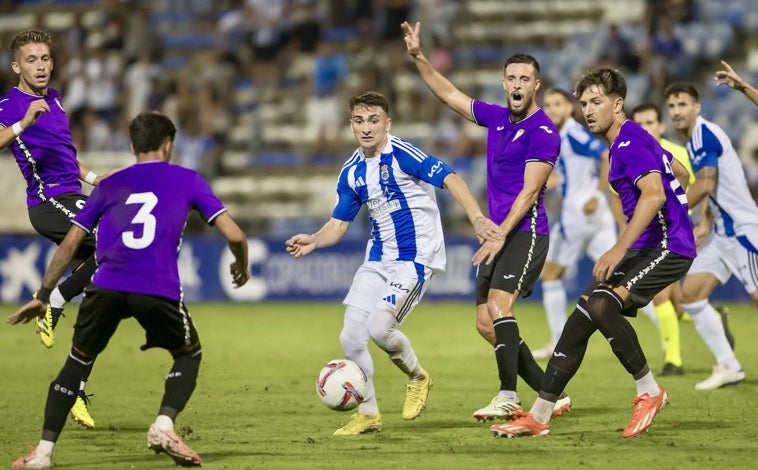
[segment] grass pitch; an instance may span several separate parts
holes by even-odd
[[[474,331],[474,306],[464,303],[422,303],[402,327],[434,381],[427,410],[416,421],[404,422],[400,416],[404,393],[404,377],[374,345],[375,380],[383,424],[382,432],[352,437],[334,437],[330,434],[347,420],[350,414],[331,411],[319,403],[314,386],[316,374],[328,360],[343,356],[338,339],[342,318],[342,305],[333,303],[190,304],[204,349],[199,383],[188,406],[178,419],[177,430],[202,457],[206,468],[233,469],[350,468],[506,468],[754,468],[757,453],[754,399],[756,393],[758,317],[750,304],[731,305],[730,324],[736,336],[736,351],[749,378],[743,385],[705,392],[694,391],[694,384],[708,376],[714,360],[691,323],[681,323],[685,376],[658,378],[672,399],[648,432],[627,441],[620,435],[631,414],[635,386],[599,333],[593,337],[582,367],[567,389],[575,404],[572,412],[553,421],[550,437],[502,439],[491,436],[486,425],[475,422],[470,413],[487,403],[497,391],[498,381],[492,349]],[[164,350],[138,351],[145,338],[135,320],[125,320],[98,361],[88,384],[97,429],[88,432],[69,420],[55,450],[55,468],[159,469],[175,467],[169,458],[146,450],[145,433],[157,410],[171,359]],[[51,351],[38,344],[31,325],[0,326],[0,355],[2,362],[0,437],[0,466],[7,466],[39,441],[48,386],[63,364],[69,348],[76,308],[71,308],[56,330],[57,342]],[[516,309],[522,335],[533,348],[541,347],[549,336],[540,303],[523,303]],[[632,319],[654,372],[662,367],[660,340],[649,319]],[[527,409],[537,395],[521,381],[519,391],[522,402]],[[16,306],[1,306],[0,315],[8,316]]]

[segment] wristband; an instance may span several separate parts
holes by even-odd
[[[604,192],[598,189],[596,189],[593,196],[599,200],[603,199],[605,196]]]
[[[46,304],[49,303],[51,293],[53,289],[47,288],[43,286],[41,286],[38,290],[36,294],[36,299]]]
[[[88,184],[93,185],[94,185],[95,181],[98,176],[98,175],[91,171],[89,171],[85,177],[84,179]]]
[[[18,136],[22,134],[24,130],[25,129],[21,126],[20,121],[18,121],[12,125],[12,129],[15,135]]]

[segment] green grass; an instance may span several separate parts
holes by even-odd
[[[554,421],[548,438],[497,439],[471,417],[472,411],[488,402],[498,388],[492,350],[475,332],[473,306],[459,303],[422,303],[403,326],[425,368],[432,373],[435,383],[426,412],[416,421],[406,422],[399,417],[404,395],[404,378],[381,352],[372,347],[376,370],[376,383],[384,430],[369,435],[337,438],[331,435],[350,415],[329,410],[319,402],[313,385],[316,374],[328,360],[342,356],[338,338],[343,313],[340,303],[274,304],[198,304],[190,307],[204,346],[203,366],[194,396],[177,422],[178,430],[203,457],[206,468],[242,469],[249,468],[431,468],[440,469],[524,467],[530,468],[754,468],[757,453],[754,402],[758,347],[758,317],[750,305],[732,305],[730,321],[748,381],[741,386],[696,393],[694,384],[708,376],[714,360],[690,323],[681,323],[685,376],[658,378],[671,395],[671,405],[664,409],[648,433],[627,441],[620,434],[631,413],[635,386],[598,333],[593,338],[583,365],[567,389],[575,404],[571,413]],[[163,350],[138,351],[145,336],[132,318],[124,322],[96,364],[87,391],[95,394],[91,409],[98,428],[88,432],[69,421],[55,449],[56,468],[123,469],[174,468],[169,457],[154,455],[145,448],[145,433],[159,405],[170,356]],[[0,355],[3,359],[0,422],[0,467],[8,465],[39,440],[48,385],[66,359],[75,312],[71,309],[58,327],[56,347],[48,351],[38,343],[31,325],[0,327]],[[534,347],[541,347],[549,336],[540,304],[524,303],[517,309],[522,335]],[[655,329],[645,317],[633,320],[653,370],[662,367],[660,343]],[[521,382],[520,395],[525,406],[530,406],[536,394]],[[13,305],[0,307],[3,318],[13,311]]]

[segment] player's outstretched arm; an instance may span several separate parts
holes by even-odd
[[[695,181],[688,189],[686,193],[688,204],[690,208],[694,208],[708,196],[716,190],[718,183],[718,168],[715,166],[705,166],[695,173]]]
[[[297,258],[307,255],[316,249],[331,246],[340,241],[346,235],[350,222],[340,220],[332,217],[319,231],[313,234],[297,234],[285,241],[285,246],[288,253]]]
[[[241,229],[228,213],[224,212],[215,219],[214,224],[227,240],[228,247],[234,256],[236,260],[230,264],[230,273],[232,277],[235,288],[241,287],[249,280],[250,276],[248,258],[248,250],[247,237]]]
[[[448,189],[455,200],[465,211],[475,231],[477,237],[480,242],[500,240],[504,239],[504,234],[500,231],[498,226],[484,215],[477,200],[471,193],[469,188],[464,180],[454,173],[450,173],[445,178],[443,182],[443,186]]]
[[[26,129],[35,124],[41,114],[44,113],[49,112],[49,107],[44,99],[39,99],[30,103],[30,104],[24,117],[19,121],[8,127],[4,127],[0,132],[0,149],[4,148]]]
[[[93,172],[85,165],[81,161],[77,160],[79,168],[79,179],[90,184],[94,186],[98,185],[102,180],[115,173],[121,170],[121,168],[113,169],[106,172],[102,174],[98,175]]]
[[[758,105],[758,90],[739,76],[727,62],[722,60],[721,63],[724,68],[723,70],[718,70],[715,75],[715,80],[717,85],[725,84],[746,95],[754,104]]]
[[[471,107],[472,98],[468,96],[455,87],[450,81],[437,71],[423,54],[420,48],[420,40],[419,33],[421,24],[417,21],[413,27],[407,22],[403,22],[401,27],[408,52],[414,60],[422,78],[431,91],[444,103],[452,109],[470,121],[475,122]]]
[[[26,323],[32,319],[44,314],[48,303],[50,294],[66,271],[72,260],[74,255],[85,236],[86,232],[80,227],[76,225],[72,225],[64,239],[56,250],[43,278],[42,286],[37,292],[37,298],[29,302],[9,317],[6,321],[10,324]]]

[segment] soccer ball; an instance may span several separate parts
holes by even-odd
[[[316,381],[316,389],[319,397],[326,406],[334,410],[345,411],[353,409],[364,400],[367,392],[367,378],[364,372],[355,362],[345,359],[337,359],[329,362],[321,370]]]

